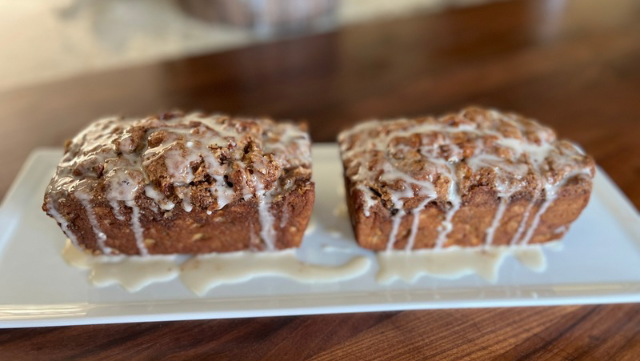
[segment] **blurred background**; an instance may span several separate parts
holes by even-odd
[[[443,10],[449,7],[463,7],[490,0],[0,0],[0,42],[2,46],[0,61],[0,91],[90,72],[220,51],[247,46],[256,43],[326,31],[349,24],[375,21]]]
[[[334,142],[337,132],[364,119],[449,113],[471,104],[518,112],[552,126],[560,135],[580,143],[602,165],[630,197],[640,204],[640,149],[637,145],[640,120],[640,0],[158,0],[0,0],[0,130],[5,136],[0,144],[0,196],[4,192],[33,148],[60,145],[98,117],[115,114],[143,116],[175,108],[308,121],[311,138],[317,142]]]

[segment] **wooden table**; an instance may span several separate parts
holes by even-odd
[[[3,131],[0,146],[0,196],[4,193],[32,147],[57,146],[95,117],[113,113],[140,115],[174,107],[309,120],[314,141],[333,141],[337,131],[364,118],[443,113],[472,103],[513,110],[538,118],[584,146],[639,208],[640,202],[640,1],[627,0],[605,1],[598,0],[552,1],[533,0],[505,2],[348,27],[333,33],[263,45],[233,51],[95,74],[0,94],[0,119]],[[33,359],[176,359],[208,356],[223,359],[296,359],[300,360],[421,359],[457,360],[466,359],[640,360],[640,304],[498,309],[445,310],[154,323],[30,329],[0,330],[0,358],[4,360]]]

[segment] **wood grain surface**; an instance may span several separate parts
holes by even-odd
[[[332,141],[339,130],[365,118],[425,114],[440,114],[472,103],[522,112],[556,128],[560,135],[578,141],[612,177],[637,208],[640,201],[640,0],[534,0],[501,2],[348,27],[335,32],[226,52],[102,73],[0,93],[0,121],[3,129],[0,144],[0,195],[4,195],[28,153],[37,146],[58,146],[96,117],[116,113],[140,115],[171,108],[195,109],[308,120],[314,141]],[[446,310],[88,326],[56,328],[0,330],[0,360],[230,359],[359,360],[369,359],[414,360],[504,359],[509,360],[640,360],[640,304],[533,308]]]

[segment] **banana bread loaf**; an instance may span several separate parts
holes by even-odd
[[[106,118],[93,123],[65,145],[65,153],[45,194],[43,210],[55,220],[73,243],[96,254],[119,254],[136,255],[181,253],[188,254],[245,250],[271,250],[297,247],[301,241],[310,216],[314,199],[314,184],[311,180],[310,140],[304,126],[263,119],[232,118],[222,115],[187,114],[172,112],[142,119]]]
[[[508,245],[546,242],[561,238],[588,203],[595,171],[594,160],[568,141],[558,140],[552,130],[519,115],[478,108],[468,108],[458,113],[436,118],[429,117],[365,122],[341,133],[339,140],[345,175],[347,201],[356,238],[361,246],[375,250],[438,248],[454,246]]]

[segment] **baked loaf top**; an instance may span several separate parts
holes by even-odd
[[[577,176],[592,179],[595,173],[594,161],[573,144],[564,140],[558,140],[552,130],[534,121],[515,114],[473,107],[438,118],[428,117],[365,122],[341,133],[338,138],[347,178],[351,186],[350,193],[360,193],[364,213],[368,218],[371,207],[380,202],[398,221],[402,215],[419,211],[432,201],[445,212],[445,218],[439,230],[436,247],[441,247],[452,228],[452,219],[467,195],[476,187],[491,187],[500,198],[524,197],[532,200],[531,206],[538,200],[545,200],[540,210],[533,220],[535,226],[544,212],[551,205],[558,191],[568,180]],[[514,243],[526,243],[533,233],[523,230],[514,236]],[[396,239],[393,233],[389,239]]]
[[[143,118],[108,117],[94,122],[65,145],[65,153],[47,189],[43,209],[60,223],[69,238],[74,241],[76,237],[68,230],[66,221],[56,210],[58,203],[68,197],[79,199],[91,215],[92,204],[106,201],[110,203],[116,217],[120,219],[119,208],[121,203],[136,210],[136,198],[143,196],[153,199],[155,211],[169,211],[175,207],[181,207],[189,213],[194,206],[206,210],[209,214],[239,199],[257,198],[262,226],[261,235],[268,249],[273,249],[274,233],[272,225],[274,220],[269,211],[270,204],[302,182],[311,182],[311,165],[310,140],[305,126],[288,123],[278,123],[266,118],[259,119],[233,118],[223,115],[188,114],[174,112]],[[96,221],[92,220],[98,240],[104,237]],[[108,254],[109,249],[103,249],[103,253]]]

